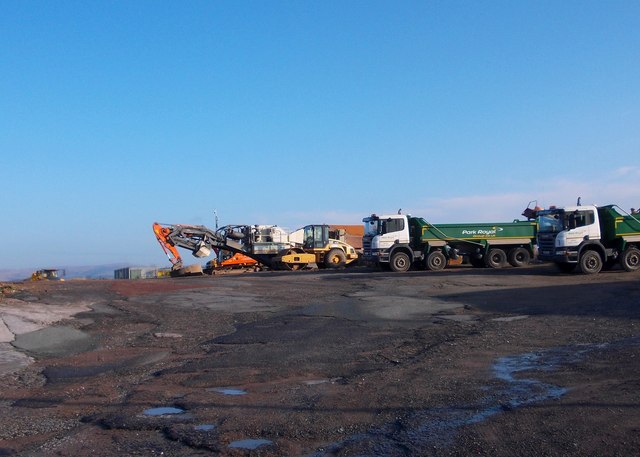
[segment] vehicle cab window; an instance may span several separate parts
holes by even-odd
[[[381,232],[383,234],[401,231],[404,229],[404,219],[401,218],[395,219],[390,218],[382,221]]]
[[[595,220],[593,211],[590,210],[586,211],[574,211],[568,215],[568,225],[569,229],[572,229],[589,225],[593,224]]]

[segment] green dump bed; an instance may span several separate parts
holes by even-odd
[[[598,213],[600,220],[602,237],[606,240],[610,240],[621,237],[640,237],[640,215],[623,215],[615,209],[617,205],[606,205],[608,206],[598,207]]]
[[[450,224],[430,224],[421,218],[411,218],[410,225],[412,232],[420,235],[422,242],[447,241],[461,240],[478,241],[484,240],[489,241],[494,240],[498,241],[503,239],[506,243],[513,242],[530,242],[535,240],[536,232],[536,222],[530,221],[519,221],[499,223],[472,223]]]

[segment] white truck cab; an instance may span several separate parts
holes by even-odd
[[[363,248],[365,260],[385,263],[389,261],[389,255],[394,244],[399,244],[408,245],[410,241],[409,224],[408,225],[407,215],[384,215],[378,216],[374,214],[363,219],[364,227]]]
[[[601,230],[597,206],[592,205],[583,205],[558,208],[552,207],[546,210],[537,211],[538,230],[537,234],[538,248],[538,259],[545,261],[554,261],[562,271],[571,271],[580,263],[581,269],[589,273],[596,272],[590,270],[600,269],[606,253],[600,242],[601,238]],[[591,255],[584,260],[583,252],[586,256],[587,251],[599,253],[599,261]]]

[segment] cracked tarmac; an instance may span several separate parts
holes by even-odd
[[[640,283],[638,274],[612,271],[595,276],[557,274],[550,266],[538,265],[520,269],[490,270],[459,267],[436,272],[385,273],[361,269],[332,272],[264,272],[222,276],[130,281],[75,281],[15,284],[15,292],[0,299],[0,382],[4,385],[0,402],[0,455],[213,455],[308,456],[385,455],[629,455],[640,447],[639,356]],[[174,412],[149,416],[147,410]]]

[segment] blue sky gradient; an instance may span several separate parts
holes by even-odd
[[[640,2],[623,1],[405,1],[208,1],[180,3],[157,1],[0,1],[0,234],[5,242],[0,268],[38,267],[126,262],[143,265],[169,264],[151,232],[152,222],[214,225],[213,210],[217,210],[221,223],[275,224],[294,229],[309,223],[359,224],[367,214],[403,210],[435,222],[503,221],[516,218],[531,199],[545,206],[573,204],[579,195],[584,202],[640,207]]]

